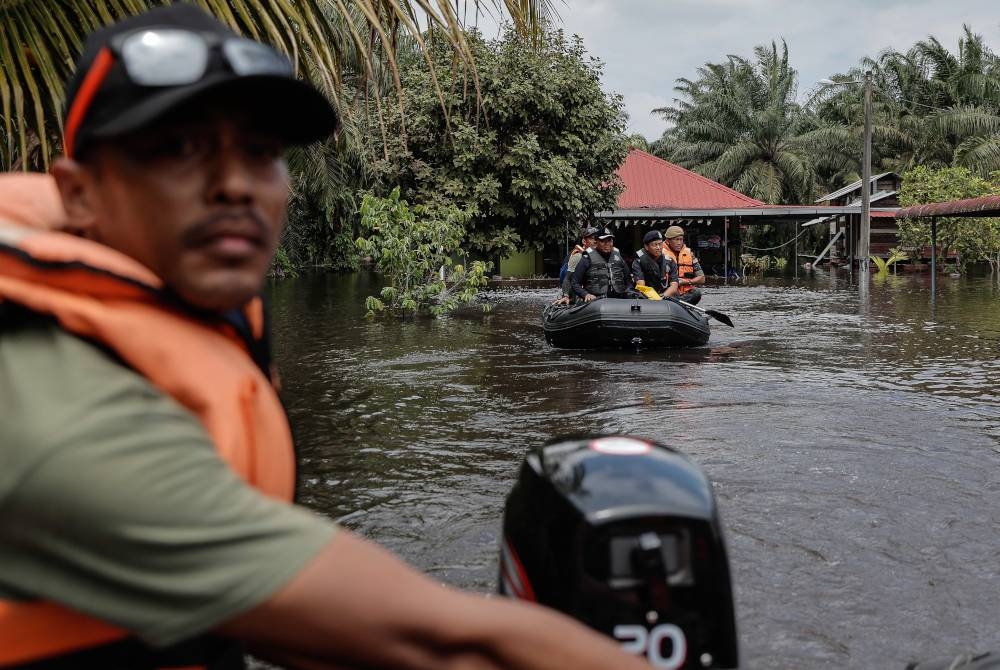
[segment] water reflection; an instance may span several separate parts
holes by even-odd
[[[493,589],[501,508],[525,448],[566,432],[617,431],[657,438],[692,454],[714,480],[729,534],[744,651],[749,667],[886,668],[956,650],[1000,648],[1000,602],[995,592],[1000,541],[1000,371],[996,353],[1000,332],[999,288],[990,279],[942,279],[932,306],[925,277],[873,275],[866,300],[844,274],[817,271],[794,282],[778,278],[708,288],[705,305],[733,316],[736,330],[714,324],[708,347],[678,351],[565,352],[545,345],[539,317],[551,291],[498,293],[493,314],[470,310],[442,320],[374,323],[363,320],[363,296],[376,290],[370,274],[288,280],[272,287],[277,355],[286,388],[285,396],[305,461],[305,503],[388,546],[443,581],[484,591]]]

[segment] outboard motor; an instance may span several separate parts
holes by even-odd
[[[649,441],[625,437],[566,438],[529,451],[505,507],[499,585],[502,594],[547,605],[619,640],[626,651],[646,656],[654,668],[738,668],[738,647],[729,565],[712,486],[700,469],[677,451]]]

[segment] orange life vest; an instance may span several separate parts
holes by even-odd
[[[135,260],[103,245],[54,230],[63,228],[58,203],[56,207],[0,209],[0,303],[10,302],[35,313],[51,316],[69,333],[98,342],[199,418],[220,456],[247,482],[273,498],[292,501],[295,483],[295,459],[289,426],[276,392],[250,353],[264,338],[263,305],[258,297],[243,309],[252,334],[250,342],[230,324],[195,315],[168,298],[160,279]],[[128,638],[129,632],[49,601],[0,601],[0,668],[77,652]],[[26,200],[59,197],[47,176],[27,182],[0,175],[0,204],[13,189],[35,189]]]
[[[685,245],[679,253],[675,253],[668,245],[664,244],[663,250],[671,256],[677,264],[678,268],[678,278],[690,278],[685,276],[690,273],[694,274],[694,263],[695,259],[693,253],[690,248]],[[689,285],[679,285],[679,293],[684,294],[694,290],[695,286]]]

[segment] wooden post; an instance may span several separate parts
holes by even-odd
[[[937,242],[936,217],[931,217],[931,287],[932,301],[936,293],[936,264]]]
[[[724,264],[724,284],[728,284],[729,257],[728,234],[728,217],[724,217],[724,242],[723,240],[724,252],[723,256]]]
[[[859,267],[864,281],[868,269],[870,252],[870,209],[871,181],[871,121],[872,77],[871,72],[866,72],[864,82],[864,147],[863,151],[861,217],[858,248]]]

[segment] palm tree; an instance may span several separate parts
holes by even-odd
[[[698,79],[678,79],[675,89],[680,95],[674,106],[653,110],[674,125],[657,144],[657,149],[667,154],[668,159],[751,196],[769,203],[800,202],[812,195],[813,173],[806,147],[798,137],[809,128],[809,118],[796,100],[797,72],[789,65],[787,45],[783,42],[781,51],[776,44],[755,47],[753,61],[732,55],[724,63],[709,63],[698,69]]]
[[[399,86],[394,53],[400,35],[411,35],[420,44],[422,29],[433,23],[455,45],[464,65],[473,64],[458,16],[458,0],[194,0],[240,33],[271,43],[291,57],[296,66],[337,103],[343,116],[348,116],[355,102],[378,90],[367,84],[381,69]],[[58,148],[64,97],[63,87],[87,33],[124,16],[138,13],[168,0],[0,0],[0,168],[38,168],[46,166]],[[472,0],[477,12],[480,6],[507,11],[517,29],[526,34],[538,30],[543,21],[554,14],[554,0]]]

